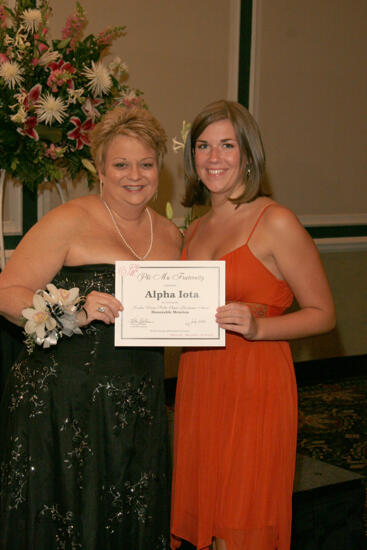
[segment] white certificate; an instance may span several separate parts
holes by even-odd
[[[123,310],[115,322],[115,346],[225,346],[225,331],[218,326],[215,317],[217,307],[225,304],[225,261],[116,261],[115,295],[123,304]]]

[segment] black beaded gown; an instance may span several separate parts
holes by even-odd
[[[163,372],[163,351],[158,348],[113,348],[114,328],[95,321],[83,330],[83,335],[64,336],[56,346],[45,350],[37,346],[31,356],[25,351],[12,367],[3,396],[0,413],[0,550],[167,550],[169,546],[169,506],[170,466],[167,421],[164,403]],[[53,282],[59,288],[79,287],[81,296],[92,290],[114,293],[114,265],[105,264],[68,267],[63,268]]]

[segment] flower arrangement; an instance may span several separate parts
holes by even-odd
[[[57,289],[52,283],[46,285],[47,291],[41,289],[36,292],[33,297],[33,307],[23,309],[22,313],[23,317],[26,321],[24,329],[26,337],[25,342],[27,347],[28,353],[32,353],[36,344],[48,349],[52,345],[56,345],[59,339],[64,335],[71,336],[74,334],[83,334],[77,323],[77,313],[84,308],[85,297],[79,297],[79,288],[76,287],[69,290],[61,289]]]
[[[13,10],[9,8],[6,0],[0,0],[0,166],[16,179],[34,191],[42,181],[61,181],[67,176],[73,178],[82,174],[87,175],[89,184],[93,184],[95,171],[91,161],[89,134],[101,115],[116,105],[144,104],[141,92],[126,86],[127,66],[117,57],[107,65],[102,60],[114,40],[123,34],[125,27],[117,26],[105,29],[96,36],[91,34],[82,38],[87,23],[86,14],[80,3],[76,2],[75,13],[68,17],[59,40],[49,39],[48,23],[52,10],[48,0],[18,0]]]

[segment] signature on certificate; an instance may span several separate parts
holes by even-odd
[[[207,320],[194,318],[185,322],[185,326],[189,326],[201,324],[205,324]]]
[[[142,317],[132,317],[130,320],[130,326],[145,328],[148,324],[152,324],[152,320],[151,322],[149,319]]]

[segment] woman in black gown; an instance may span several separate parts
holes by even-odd
[[[179,232],[173,224],[147,207],[158,187],[158,175],[165,149],[166,136],[158,122],[146,110],[117,108],[105,116],[93,131],[92,150],[101,183],[101,195],[78,198],[55,209],[42,218],[27,234],[14,252],[0,278],[0,314],[16,324],[21,325],[22,310],[31,306],[34,293],[51,281],[58,288],[68,289],[78,287],[87,300],[76,316],[83,335],[65,336],[48,349],[36,345],[32,354],[23,353],[10,370],[1,405],[0,506],[0,550],[164,550],[168,549],[169,511],[169,452],[163,390],[163,350],[156,348],[114,348],[114,321],[123,307],[114,296],[114,260],[167,260],[179,258],[181,242]]]

